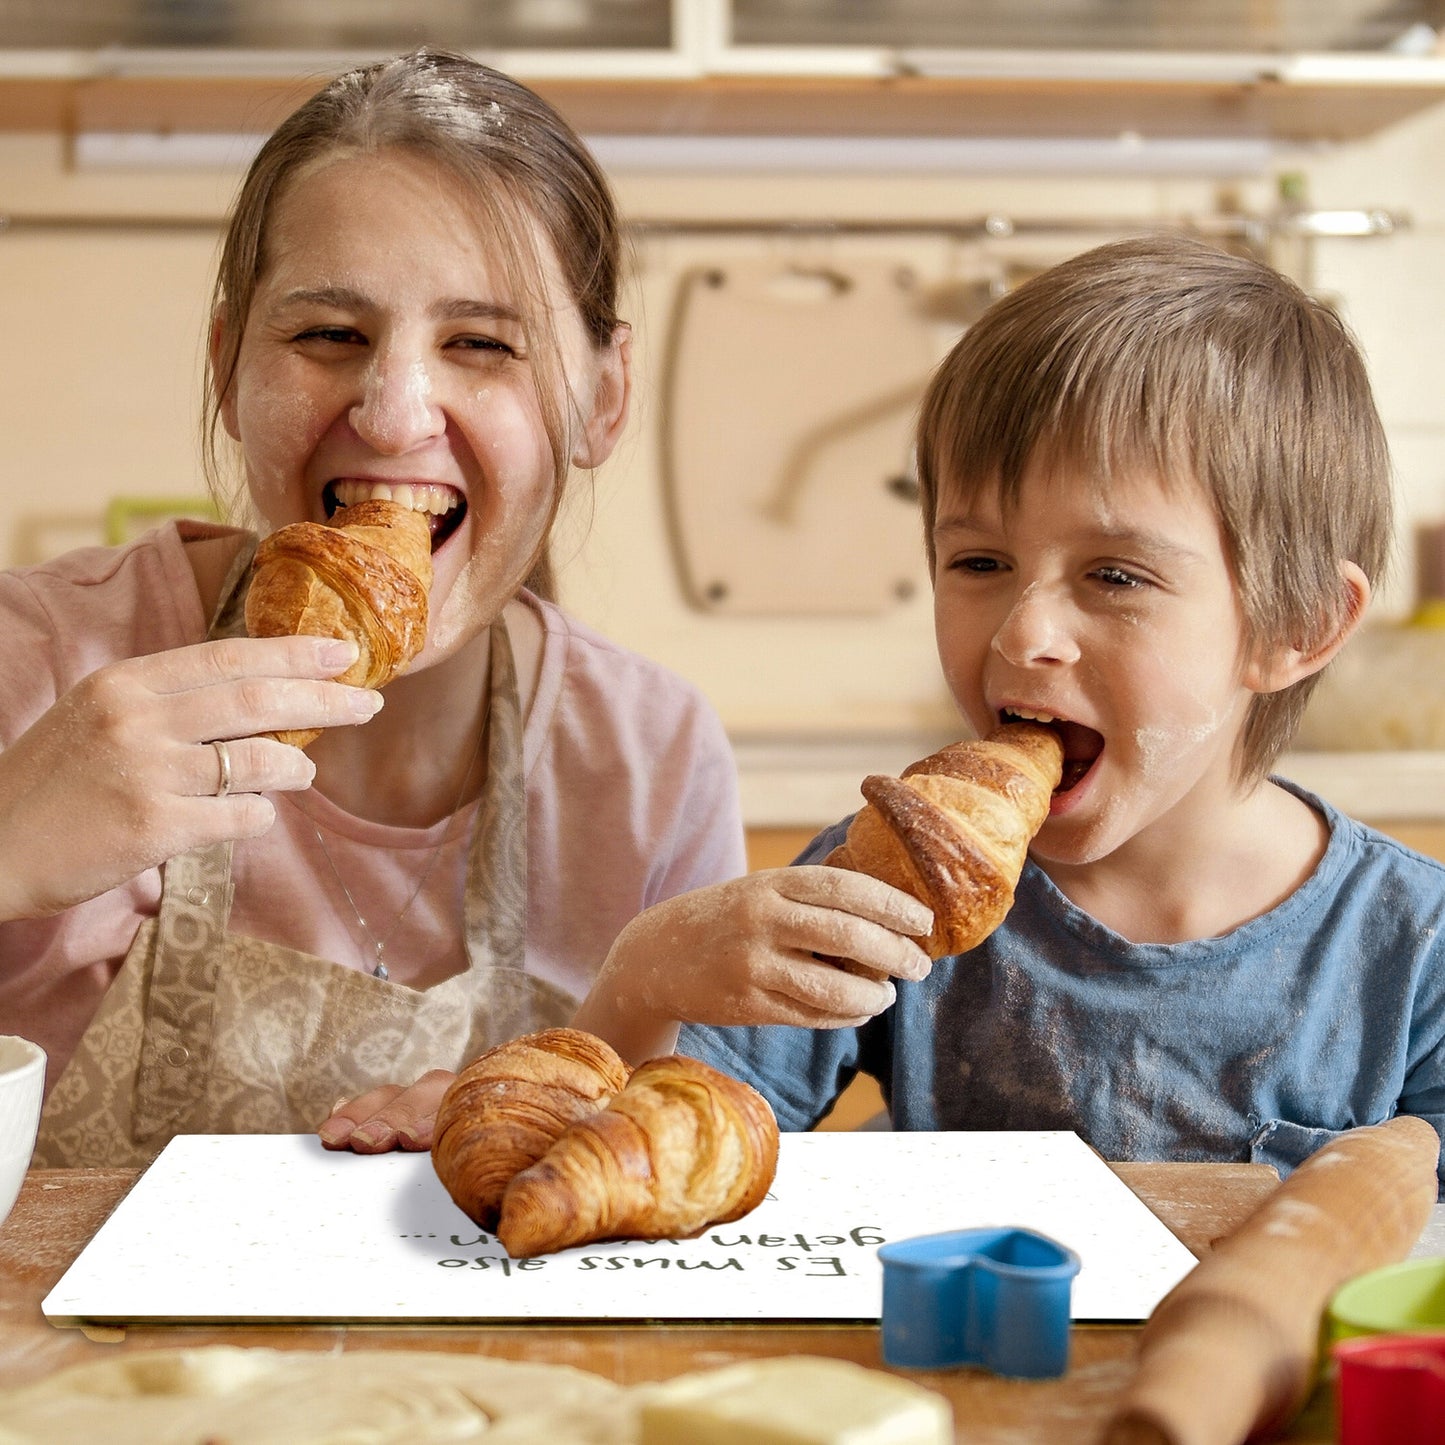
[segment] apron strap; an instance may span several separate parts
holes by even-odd
[[[244,612],[249,585],[251,565],[258,545],[258,537],[253,533],[247,533],[228,570],[221,587],[218,601],[207,631],[207,640],[226,637],[246,635]]]
[[[486,782],[479,802],[468,858],[464,919],[466,947],[472,968],[524,970],[527,908],[527,809],[523,765],[523,724],[512,649],[505,619],[500,612],[490,628],[490,681],[488,763]]]
[[[138,1144],[175,1125],[204,1090],[212,1065],[215,985],[233,893],[230,872],[232,844],[228,841],[168,859],[162,870],[162,891],[141,1038],[133,1114],[134,1136]]]
[[[232,843],[228,841],[169,858],[161,867],[161,892],[141,1039],[132,1120],[137,1144],[173,1128],[203,1090],[211,1068],[214,1034],[214,989],[234,892],[231,876]],[[248,534],[227,571],[207,633],[208,640],[244,632],[244,602],[257,538]]]

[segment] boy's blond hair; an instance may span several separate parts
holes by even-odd
[[[1079,468],[1105,489],[1113,477],[1147,475],[1169,485],[1197,483],[1214,502],[1241,601],[1246,646],[1312,648],[1337,635],[1351,606],[1338,564],[1354,561],[1374,585],[1383,573],[1392,538],[1391,462],[1361,353],[1345,325],[1333,312],[1269,266],[1178,234],[1118,241],[1081,254],[1030,280],[995,304],[969,329],[935,373],[923,402],[917,435],[922,504],[930,566],[934,564],[932,535],[940,497],[963,499],[996,485],[1006,508],[1016,499],[1030,461]],[[1264,776],[1297,727],[1317,674],[1254,700],[1236,756],[1236,774],[1246,783]]]

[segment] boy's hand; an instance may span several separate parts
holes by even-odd
[[[362,1154],[383,1153],[397,1148],[414,1151],[429,1150],[433,1141],[435,1117],[444,1094],[456,1075],[449,1071],[436,1068],[409,1086],[387,1085],[369,1091],[352,1100],[340,1100],[317,1131],[325,1148],[349,1149]]]
[[[931,912],[917,900],[877,880],[855,872],[815,865],[765,871],[682,895],[642,912],[619,936],[573,1026],[602,1035],[633,1063],[672,1050],[678,1021],[731,1025],[772,1023],[819,1027],[858,1026],[894,1002],[893,978],[922,979],[932,963],[910,935],[926,936],[932,928]],[[386,1085],[337,1104],[318,1132],[324,1147],[367,1153],[431,1148],[436,1111],[455,1074],[435,1069],[410,1086]]]
[[[602,1035],[634,1062],[654,1051],[677,1021],[722,1025],[785,1024],[819,1028],[858,1026],[893,1004],[895,978],[922,979],[932,962],[911,936],[926,936],[933,926],[930,910],[911,896],[860,873],[816,864],[764,871],[688,893],[647,909],[627,925],[614,944],[598,980],[576,1020],[576,1026]]]

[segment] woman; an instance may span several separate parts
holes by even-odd
[[[222,431],[238,446],[247,500],[262,533],[379,496],[429,516],[434,575],[425,648],[383,696],[335,681],[355,652],[335,639],[245,637],[242,614],[253,532],[173,523],[120,550],[92,549],[0,578],[0,617],[12,641],[0,677],[0,1018],[44,1045],[52,1063],[37,1163],[130,1165],[148,1161],[175,1132],[310,1131],[346,1096],[459,1063],[503,1037],[570,1019],[621,926],[651,902],[740,872],[743,858],[732,758],[717,718],[688,684],[576,623],[548,601],[547,541],[569,471],[605,461],[626,422],[630,382],[629,328],[617,318],[618,225],[605,181],[567,124],[526,88],[458,55],[423,51],[342,75],[282,124],[250,167],[227,231],[215,293],[208,374],[208,456],[214,465]],[[321,727],[307,753],[264,734]],[[336,1141],[367,1149],[396,1139],[348,1132]]]

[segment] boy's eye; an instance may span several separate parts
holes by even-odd
[[[951,569],[971,574],[986,575],[1000,570],[1001,564],[997,558],[984,555],[969,555],[957,558],[949,564]]]

